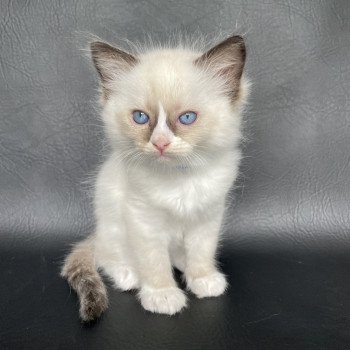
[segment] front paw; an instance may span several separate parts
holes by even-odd
[[[215,297],[220,295],[224,293],[227,287],[226,277],[220,272],[215,272],[206,276],[194,278],[190,276],[186,277],[188,287],[198,298],[211,297]]]
[[[142,306],[147,310],[154,313],[158,313],[172,315],[180,311],[186,306],[186,297],[184,293],[180,288],[174,287],[158,289],[147,287],[142,287],[139,295],[141,302]]]

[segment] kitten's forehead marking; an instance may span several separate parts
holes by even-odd
[[[162,102],[159,102],[158,107],[158,119],[156,128],[157,127],[158,127],[164,130],[166,127],[167,126],[166,123],[167,116],[165,111],[161,103]]]
[[[158,106],[158,115],[156,127],[154,129],[151,136],[150,141],[153,142],[160,136],[166,137],[171,143],[175,136],[174,134],[169,128],[167,122],[167,116],[162,104],[159,101]]]

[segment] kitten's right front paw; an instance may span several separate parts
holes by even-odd
[[[142,287],[142,288],[139,294],[142,306],[147,310],[154,313],[158,313],[172,315],[180,311],[186,306],[186,297],[184,293],[180,288],[174,287],[158,289],[146,287]]]

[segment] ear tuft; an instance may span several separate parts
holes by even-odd
[[[214,47],[195,60],[195,64],[212,72],[215,76],[219,76],[225,79],[225,82],[230,94],[234,97],[237,97],[239,90],[240,83],[246,58],[246,50],[244,40],[241,36],[231,36]]]
[[[137,64],[137,58],[132,55],[128,53],[103,42],[96,41],[91,43],[90,46],[91,54],[94,65],[101,79],[102,86],[103,90],[103,96],[106,100],[109,94],[109,90],[108,86],[111,81],[121,73],[126,71],[130,69]]]

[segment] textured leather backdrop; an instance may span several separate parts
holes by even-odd
[[[349,0],[309,1],[214,0],[140,1],[114,0],[94,1],[0,1],[0,279],[0,349],[113,349],[343,349],[350,348],[350,60],[350,4]],[[103,134],[95,103],[97,77],[80,48],[77,31],[91,32],[117,44],[122,38],[142,41],[146,34],[164,41],[173,32],[214,34],[219,32],[244,34],[248,49],[247,73],[254,82],[246,119],[246,134],[249,141],[245,143],[242,173],[235,190],[221,258],[224,272],[228,274],[231,287],[226,295],[217,299],[199,301],[191,297],[189,309],[174,318],[152,315],[143,311],[133,295],[110,290],[110,310],[94,327],[79,324],[76,297],[58,276],[59,265],[70,244],[88,234],[93,228],[90,181],[103,157]]]

